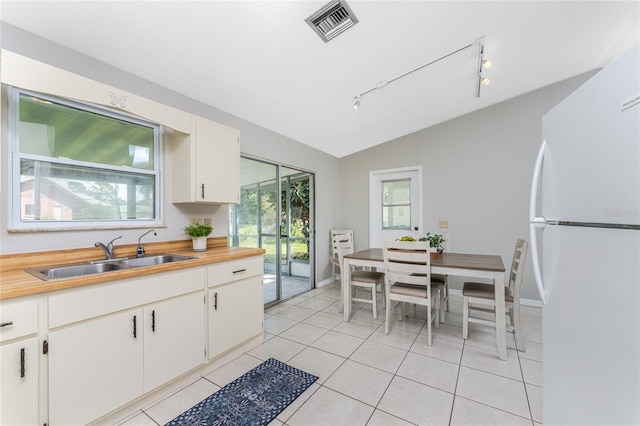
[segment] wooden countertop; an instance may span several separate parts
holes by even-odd
[[[221,262],[265,254],[265,249],[251,248],[227,247],[226,237],[214,237],[208,239],[207,252],[193,252],[190,240],[185,240],[145,244],[146,256],[157,254],[172,254],[193,257],[194,259],[177,262],[151,266],[119,270],[71,278],[52,279],[45,281],[34,276],[23,269],[32,267],[70,264],[104,259],[104,255],[101,249],[95,248],[61,250],[57,251],[10,254],[0,256],[0,300],[26,296],[106,282],[127,278],[133,278],[146,275]],[[116,245],[115,257],[127,257],[134,258],[136,253],[136,245]]]

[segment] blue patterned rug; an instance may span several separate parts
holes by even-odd
[[[319,378],[283,363],[273,358],[271,358],[227,385],[169,422],[166,426],[185,425],[240,425],[245,426],[266,425],[280,413],[312,384]]]

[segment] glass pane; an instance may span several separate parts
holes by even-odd
[[[383,229],[410,229],[411,219],[411,210],[410,206],[384,206],[383,209],[382,219],[383,221]]]
[[[153,219],[155,215],[155,176],[126,172],[120,172],[22,159],[20,163],[20,186],[21,221],[83,220],[92,221],[98,220]]]
[[[411,202],[410,197],[410,179],[402,180],[382,181],[383,198],[382,196],[383,205],[408,204]]]
[[[154,171],[154,127],[136,124],[130,122],[43,99],[24,93],[20,93],[19,115],[20,119],[19,138],[19,152],[23,153],[57,158],[62,157],[80,161],[119,166],[125,166]]]

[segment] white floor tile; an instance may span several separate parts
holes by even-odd
[[[384,327],[379,327],[378,330],[369,337],[369,341],[383,344],[400,349],[409,350],[418,336],[418,334],[397,329],[392,331],[387,335],[384,334]]]
[[[313,343],[311,346],[315,348],[335,354],[344,358],[347,358],[365,341],[362,339],[333,331],[330,331],[324,335]]]
[[[328,313],[324,312],[319,312],[304,320],[305,323],[328,329],[332,329],[342,322],[342,316]]]
[[[448,424],[453,403],[453,394],[448,393],[410,380],[396,376],[392,381],[388,389],[385,393],[377,408],[388,413],[412,423],[422,425],[441,425]]]
[[[523,382],[514,380],[462,366],[460,370],[456,394],[465,398],[523,417],[529,417],[530,415],[528,403]]]
[[[521,359],[520,362],[525,382],[531,384],[538,386],[543,386],[542,371],[542,363],[540,362],[527,359]]]
[[[410,426],[413,424],[387,413],[380,410],[375,410],[371,418],[367,424],[367,426]]]
[[[298,324],[288,329],[279,335],[280,337],[295,341],[305,345],[309,345],[328,332],[328,330],[324,328],[319,327],[304,323],[298,323]]]
[[[408,351],[373,342],[367,341],[362,344],[350,358],[355,361],[390,373],[395,374],[406,355]]]
[[[518,355],[515,350],[507,349],[507,361],[498,359],[496,350],[489,350],[469,345],[466,345],[464,348],[461,365],[465,366],[517,380],[522,381],[522,374]]]
[[[149,417],[145,413],[141,412],[140,413],[126,421],[118,424],[124,426],[156,426],[157,424]]]
[[[223,387],[234,380],[261,364],[263,360],[244,354],[214,371],[204,377],[219,387]]]
[[[331,376],[325,383],[325,386],[346,395],[372,406],[377,405],[392,379],[393,375],[379,370],[347,359]]]
[[[153,419],[157,423],[163,425],[170,421],[190,408],[220,389],[221,388],[205,379],[200,379],[194,383],[145,410],[146,415]]]
[[[531,420],[494,408],[460,397],[456,397],[451,418],[450,426],[488,425],[495,426],[506,426],[531,425]]]
[[[346,334],[364,339],[368,338],[381,326],[375,323],[371,323],[351,319],[348,323],[343,322],[336,326],[333,330],[339,332]]]
[[[322,387],[312,395],[314,396],[306,401],[286,423],[290,426],[324,426],[328,425],[337,426],[352,426],[365,425],[373,412],[374,408],[356,400],[325,387]]]
[[[318,377],[316,383],[321,384],[325,382],[345,361],[345,358],[339,356],[334,354],[311,347],[308,347],[291,359],[287,364]]]
[[[264,332],[276,335],[297,324],[297,321],[285,318],[275,315],[264,320]]]
[[[412,380],[428,385],[453,394],[455,392],[458,375],[459,365],[426,356],[421,355],[409,352],[398,370],[397,375]]]
[[[318,311],[311,309],[304,308],[299,305],[295,305],[297,306],[292,306],[285,310],[277,314],[278,317],[284,318],[296,321],[301,321],[313,315]]]
[[[542,396],[542,387],[537,386],[529,384],[525,384],[527,395],[529,401],[532,417],[535,422],[542,423],[543,419],[542,417],[543,413]]]
[[[264,361],[270,358],[274,358],[285,363],[290,359],[303,350],[306,346],[299,343],[284,339],[276,335],[275,337],[250,351],[248,354]]]
[[[410,350],[412,352],[459,364],[461,360],[464,345],[460,342],[456,342],[436,337],[432,337],[432,345],[427,345],[427,336],[420,334],[417,338]]]

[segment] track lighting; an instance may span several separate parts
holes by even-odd
[[[478,86],[476,96],[480,97],[480,86],[489,84],[489,78],[482,76],[482,68],[486,69],[490,68],[492,64],[490,60],[486,60],[483,58],[484,50],[484,37],[481,37],[474,42],[449,53],[398,76],[389,80],[383,80],[375,86],[365,91],[354,97],[353,108],[357,110],[360,106],[360,101],[361,97],[372,92],[372,91],[381,89],[391,83],[409,75],[423,68],[427,67],[453,55],[476,45],[479,47],[478,60]]]

